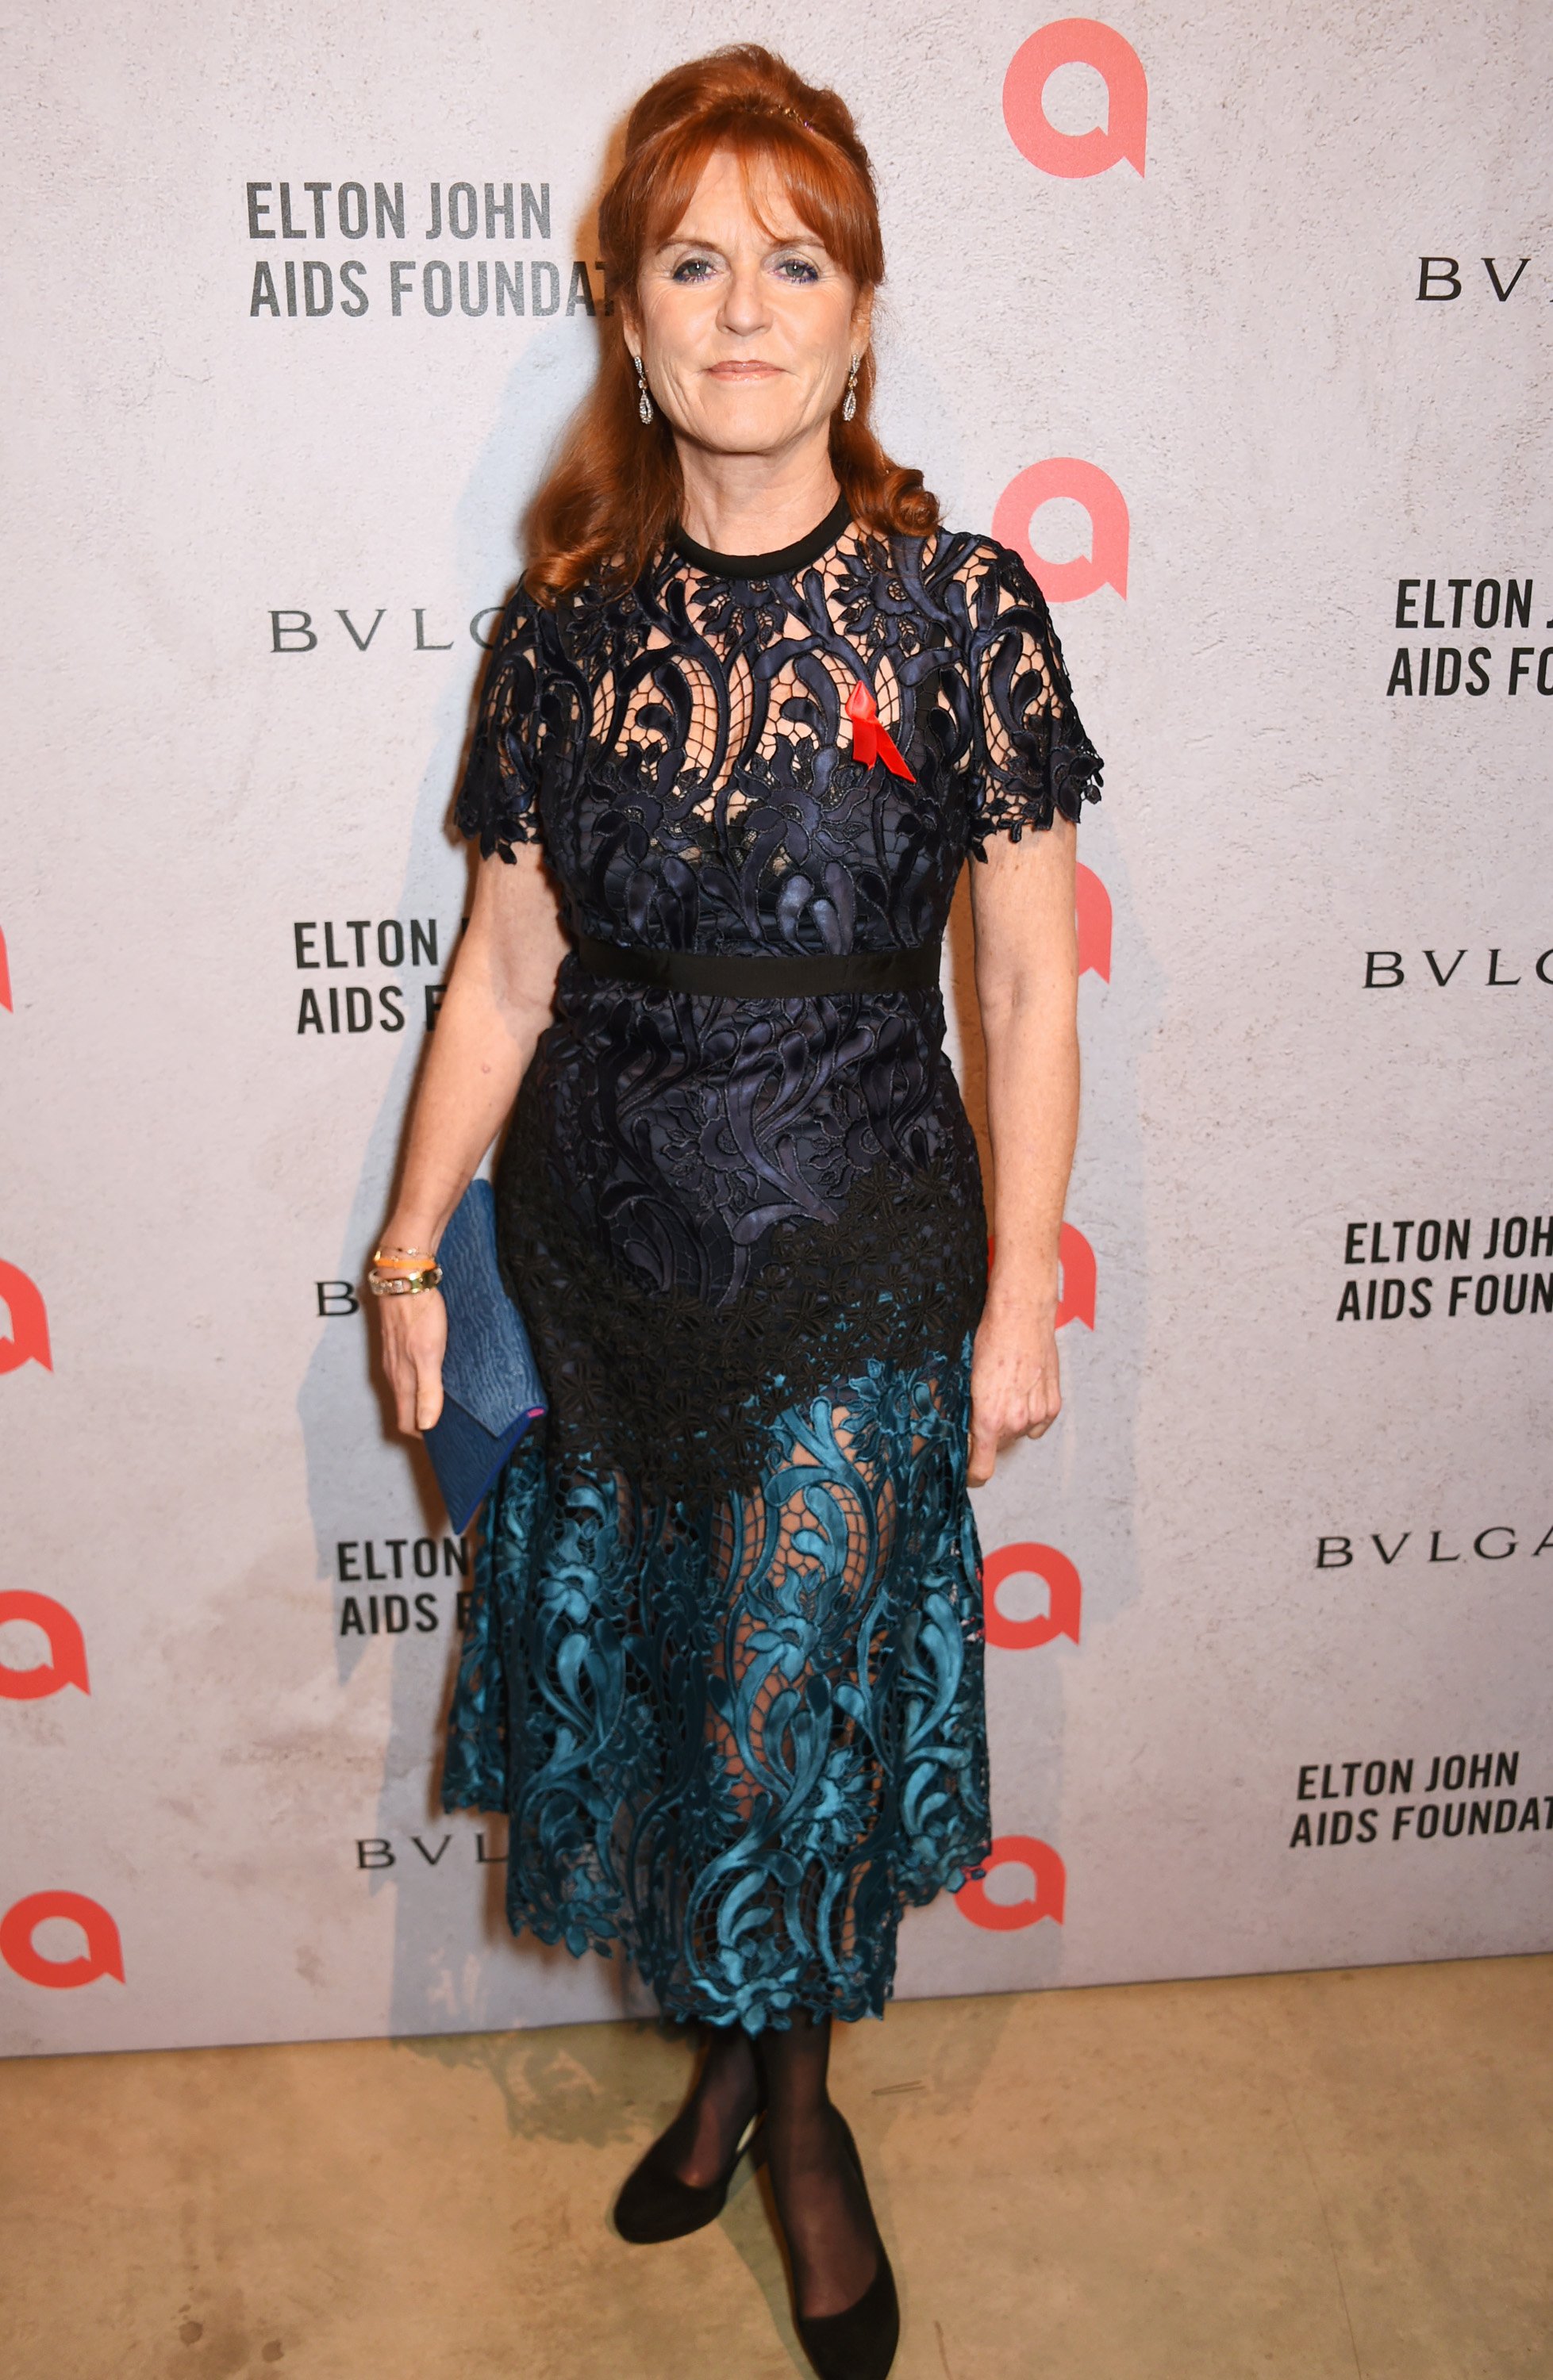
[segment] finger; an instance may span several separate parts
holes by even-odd
[[[385,1368],[393,1400],[396,1427],[402,1433],[413,1432],[415,1392],[413,1378],[397,1357],[385,1352]]]
[[[434,1427],[440,1417],[444,1401],[440,1365],[418,1369],[413,1402],[413,1423],[418,1431],[422,1432]]]

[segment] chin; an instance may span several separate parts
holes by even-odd
[[[727,451],[757,452],[779,448],[795,434],[801,424],[801,413],[779,384],[772,384],[765,395],[747,387],[712,395],[702,409],[702,431],[709,444]]]

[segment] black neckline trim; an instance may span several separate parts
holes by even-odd
[[[671,533],[670,545],[680,557],[709,575],[733,580],[749,581],[789,576],[814,562],[837,541],[851,520],[851,507],[844,492],[821,522],[803,538],[784,548],[763,553],[744,554],[723,553],[697,543],[679,527]]]

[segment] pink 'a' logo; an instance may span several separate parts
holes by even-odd
[[[1124,601],[1127,594],[1131,521],[1126,501],[1116,482],[1100,468],[1079,457],[1054,457],[1033,465],[1017,474],[997,500],[993,517],[993,536],[1024,558],[1048,603],[1078,602],[1109,584]],[[1033,541],[1033,516],[1046,504],[1063,499],[1077,501],[1088,514],[1091,526],[1090,552],[1064,561],[1051,562],[1039,555]]]
[[[1003,87],[1003,118],[1015,145],[1037,169],[1060,178],[1085,178],[1106,172],[1123,158],[1143,176],[1148,102],[1146,76],[1136,52],[1116,30],[1096,20],[1074,18],[1049,23],[1029,37],[1014,54]],[[1100,74],[1108,91],[1107,126],[1075,135],[1057,129],[1045,113],[1045,92],[1051,75],[1069,63],[1086,65]]]
[[[1036,1838],[1009,1834],[994,1839],[984,1879],[968,1878],[956,1896],[957,1907],[970,1922],[987,1931],[1019,1931],[1049,1917],[1059,1925],[1065,1920],[1066,1870],[1056,1849]],[[986,1880],[1005,1864],[1027,1868],[1033,1880],[1033,1896],[1009,1902],[992,1900],[986,1890]]]
[[[26,1621],[43,1631],[49,1642],[50,1660],[29,1668],[12,1668],[0,1658],[0,1697],[20,1701],[45,1698],[71,1685],[90,1694],[84,1640],[79,1623],[67,1609],[51,1597],[30,1590],[0,1590],[0,1626],[14,1621]]]
[[[15,1266],[0,1261],[0,1301],[8,1308],[12,1336],[0,1339],[0,1375],[12,1371],[32,1360],[45,1368],[52,1369],[46,1312],[42,1295],[29,1277]]]
[[[1107,984],[1110,979],[1113,917],[1110,898],[1102,879],[1082,863],[1076,865],[1075,895],[1079,974],[1093,970]]]
[[[0,1957],[21,1980],[50,1989],[75,1989],[105,1975],[124,1983],[125,1975],[121,1941],[115,1920],[98,1902],[75,1892],[56,1890],[37,1892],[15,1903],[0,1920]],[[86,1954],[63,1960],[45,1957],[35,1949],[34,1930],[50,1919],[67,1919],[79,1926],[86,1937]]]
[[[1085,1236],[1075,1228],[1064,1221],[1059,1235],[1059,1258],[1060,1286],[1056,1325],[1058,1330],[1070,1320],[1082,1321],[1089,1330],[1094,1330],[1097,1278],[1095,1256]]]
[[[1034,1541],[1009,1544],[986,1556],[984,1562],[984,1628],[987,1644],[999,1648],[1021,1651],[1044,1646],[1061,1635],[1079,1643],[1082,1585],[1077,1566],[1058,1549]],[[1047,1585],[1047,1611],[1022,1621],[1004,1615],[997,1603],[998,1591],[1010,1578],[1034,1574]]]

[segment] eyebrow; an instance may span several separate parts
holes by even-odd
[[[689,248],[711,249],[720,255],[727,254],[714,239],[676,234],[658,243],[656,252],[660,253],[674,248]],[[807,247],[825,254],[824,243],[815,234],[804,228],[791,237],[772,237],[773,248],[789,249]]]

